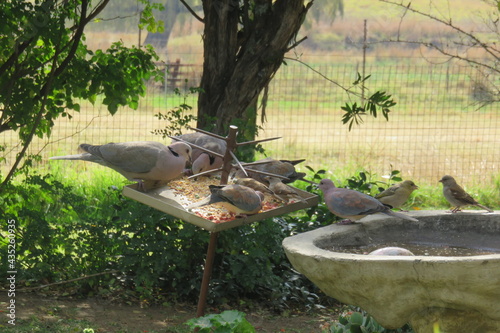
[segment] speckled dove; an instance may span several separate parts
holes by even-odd
[[[398,184],[392,186],[376,195],[375,198],[377,199],[385,205],[393,209],[398,209],[404,211],[400,208],[408,199],[413,191],[419,188],[412,180],[406,180]]]
[[[97,163],[115,170],[130,180],[138,181],[140,189],[144,180],[165,182],[176,178],[182,175],[186,163],[191,157],[191,148],[188,144],[181,142],[177,142],[167,146],[163,145],[162,143],[150,141],[138,141],[134,142],[112,143],[101,145],[80,144],[80,149],[86,152],[80,154],[72,155],[51,157],[52,160],[82,160]]]
[[[193,161],[191,169],[193,174],[197,174],[203,172],[220,168],[223,164],[223,159],[219,157],[192,146],[192,161]],[[227,143],[223,140],[203,133],[196,132],[192,133],[189,133],[178,136],[181,139],[185,141],[210,150],[216,153],[223,155],[225,154]]]
[[[494,212],[487,207],[480,204],[461,187],[452,176],[448,175],[444,175],[440,181],[443,185],[443,195],[452,206],[451,213],[455,213],[460,211],[460,207],[465,206],[476,206],[486,210],[489,212]]]
[[[262,200],[264,199],[264,195],[260,192],[245,186],[233,184],[229,185],[209,185],[211,195],[200,201],[187,206],[186,209],[191,210],[194,208],[212,204],[219,204],[231,212],[236,214],[238,216],[244,216],[256,214],[262,209]]]
[[[318,187],[323,192],[325,202],[330,211],[334,214],[345,219],[340,223],[350,223],[359,220],[368,215],[379,213],[412,221],[418,221],[416,219],[401,213],[391,211],[389,207],[386,206],[376,199],[366,194],[354,190],[335,187],[334,183],[329,179],[322,179]]]

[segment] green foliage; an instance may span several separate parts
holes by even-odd
[[[140,17],[139,29],[143,29],[146,28],[148,32],[153,33],[162,33],[164,30],[164,22],[159,20],[155,20],[154,13],[153,15],[153,10],[163,11],[166,8],[160,3],[151,3],[147,0],[140,0],[140,2],[146,5],[142,10]]]
[[[376,322],[374,318],[362,310],[358,312],[349,312],[345,314],[340,315],[337,323],[333,325],[329,328],[329,333],[412,333],[413,331],[409,325],[406,325],[399,329],[394,330],[390,329],[386,329]]]
[[[108,107],[108,111],[112,114],[116,113],[119,106],[128,106],[137,110],[139,98],[145,94],[145,81],[151,78],[161,79],[161,74],[156,68],[154,62],[158,57],[152,48],[124,47],[122,42],[116,42],[107,50],[90,51],[85,44],[84,31],[87,25],[104,7],[107,3],[99,3],[71,1],[29,1],[17,0],[0,2],[0,17],[2,24],[0,31],[0,132],[9,131],[17,131],[23,147],[27,148],[34,136],[41,137],[50,135],[55,119],[61,116],[70,117],[72,111],[80,112],[80,100],[87,100],[94,103],[99,95],[103,95],[102,103]],[[5,182],[11,179],[26,150],[22,150]],[[152,18],[146,15],[149,24],[153,24]]]
[[[399,170],[392,170],[388,177],[388,181],[384,181],[372,180],[376,176],[365,170],[362,171],[359,171],[357,175],[352,176],[346,180],[346,188],[352,189],[370,195],[372,195],[374,188],[376,191],[374,192],[378,193],[384,190],[390,186],[394,185],[394,183],[402,181]]]
[[[363,123],[362,116],[369,114],[376,118],[378,114],[378,110],[381,111],[384,117],[388,122],[389,116],[390,108],[396,105],[396,103],[392,98],[392,96],[383,91],[377,91],[367,98],[359,105],[355,102],[351,104],[347,103],[340,108],[345,111],[345,113],[342,118],[343,124],[349,124],[349,130],[351,130],[354,124],[358,125]],[[357,79],[353,82],[353,86],[357,86],[361,84],[363,90],[365,81],[369,79],[371,75],[363,77],[358,73]]]
[[[183,97],[183,102],[179,105],[168,111],[164,114],[160,112],[155,115],[161,122],[163,120],[167,122],[165,128],[152,131],[152,133],[156,135],[160,135],[164,138],[168,136],[177,136],[183,134],[183,129],[188,129],[191,122],[196,121],[197,118],[191,114],[187,114],[188,111],[192,110],[192,106],[187,104],[187,100],[190,94],[200,93],[203,90],[200,88],[190,87],[188,92],[182,94],[179,88],[174,89],[175,94]]]
[[[258,299],[265,302],[269,307],[278,311],[283,311],[289,306],[294,305],[311,309],[319,302],[318,289],[302,275],[295,271],[287,259],[281,244],[284,238],[299,232],[298,230],[310,230],[320,224],[315,222],[310,223],[289,216],[283,216],[254,223],[248,226],[244,226],[225,231],[219,235],[218,249],[212,279],[211,298],[221,301],[242,298]]]
[[[90,278],[75,282],[72,286],[84,294],[112,295],[117,292],[126,301],[130,294],[145,300],[157,299],[161,290],[168,290],[172,299],[177,297],[190,298],[197,296],[201,277],[201,271],[208,235],[199,229],[144,205],[124,198],[115,186],[99,187],[93,191],[87,188],[66,185],[49,175],[45,176],[34,175],[27,178],[24,184],[10,185],[1,199],[3,207],[7,207],[4,216],[17,221],[17,260],[20,267],[20,279],[28,285],[57,282],[108,271],[119,272]],[[7,244],[3,241],[0,246],[5,254]]]
[[[59,176],[31,174],[21,183],[10,184],[0,198],[1,206],[7,219],[15,219],[17,223],[17,261],[19,266],[19,288],[64,281],[87,276],[87,278],[63,285],[64,290],[71,290],[76,294],[119,298],[127,302],[138,299],[145,302],[163,302],[166,294],[169,300],[195,301],[198,296],[209,233],[191,224],[185,223],[159,211],[124,197],[115,185],[116,181],[105,177],[68,183]],[[292,268],[284,253],[281,243],[285,237],[323,225],[321,221],[309,221],[309,217],[299,214],[271,219],[229,230],[220,233],[212,276],[209,301],[217,304],[244,298],[263,301],[276,311],[282,311],[292,304],[311,309],[320,302],[319,290],[309,281]],[[7,242],[1,241],[0,246],[0,256],[6,253]],[[2,237],[6,230],[0,230]]]
[[[195,331],[197,328],[199,333],[254,333],[255,329],[246,319],[244,313],[232,310],[228,310],[218,314],[210,314],[202,317],[189,320],[189,321],[185,323]]]
[[[378,187],[377,184],[381,182],[371,180],[372,176],[369,172],[365,171],[361,171],[357,174],[347,179],[347,184],[346,188],[352,189],[361,192],[369,194],[371,193],[373,187]],[[379,187],[379,191],[383,188]]]

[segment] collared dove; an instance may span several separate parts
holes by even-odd
[[[253,178],[239,178],[234,181],[235,184],[240,185],[246,186],[251,188],[262,193],[271,195],[281,201],[286,202],[287,202],[287,200],[275,194],[269,187]]]
[[[401,211],[405,211],[400,208],[408,199],[413,191],[419,188],[412,180],[406,180],[398,184],[392,186],[376,195],[375,198],[377,199],[385,205],[390,207],[392,209],[398,209]]]
[[[226,141],[203,133],[196,132],[192,133],[186,133],[177,137],[185,141],[207,149],[219,154],[224,155],[226,150]],[[191,169],[193,174],[197,174],[203,172],[220,168],[223,164],[223,159],[219,157],[192,146],[192,159],[193,161]]]
[[[307,174],[300,172],[296,172],[294,165],[305,160],[287,161],[289,160],[277,160],[270,158],[266,158],[255,162],[268,162],[266,163],[245,166],[245,170],[247,171],[249,177],[253,178],[263,183],[267,183],[263,175],[250,171],[252,170],[263,171],[269,173],[286,177],[288,178],[282,181],[288,183],[293,182],[298,179],[308,182],[310,182],[302,178]],[[238,170],[235,175],[235,177],[240,178],[245,176],[242,170]]]
[[[480,204],[461,187],[452,176],[448,175],[444,175],[440,181],[443,185],[443,195],[454,208],[450,210],[452,214],[460,211],[460,207],[465,206],[476,206],[486,210],[490,213],[494,211],[487,207]]]
[[[293,201],[297,201],[306,202],[292,187],[282,182],[281,179],[275,177],[265,176],[264,180],[268,182],[270,190],[274,192],[279,198],[283,198],[282,200],[286,203]]]
[[[350,223],[359,220],[368,215],[379,213],[412,221],[418,221],[416,219],[401,213],[391,211],[389,207],[386,206],[376,199],[366,194],[354,190],[335,187],[334,183],[329,179],[322,179],[319,184],[319,189],[323,192],[325,202],[330,211],[334,214],[345,219],[340,223]]]
[[[53,160],[82,160],[97,163],[115,170],[130,180],[139,181],[139,189],[143,185],[142,181],[147,180],[147,181],[164,182],[174,179],[182,175],[186,162],[191,159],[191,148],[188,144],[181,142],[177,142],[170,145],[166,146],[158,142],[148,141],[134,141],[136,142],[112,143],[101,145],[80,144],[80,149],[86,152],[80,154],[63,156],[49,157]]]
[[[211,195],[200,201],[189,205],[185,208],[188,210],[199,207],[212,204],[219,204],[231,212],[236,214],[238,216],[252,215],[258,213],[262,208],[262,202],[265,196],[260,192],[245,186],[233,184],[230,185],[210,185],[209,187]]]

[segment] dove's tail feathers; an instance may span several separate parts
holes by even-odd
[[[307,202],[304,198],[299,195],[294,195],[296,196],[292,197],[298,201],[305,203],[307,203]]]
[[[389,210],[385,212],[382,212],[387,215],[401,218],[407,220],[415,222],[418,222],[418,220],[412,217],[402,213],[396,212]]]
[[[188,210],[191,210],[195,208],[201,207],[212,203],[210,201],[211,197],[209,196],[200,201],[192,203],[185,207],[187,211]]]
[[[57,156],[49,157],[50,160],[79,160],[92,161],[96,158],[91,157],[93,156],[87,153],[83,153],[81,154],[70,155],[62,156]]]
[[[298,180],[303,181],[309,184],[317,185],[317,183],[313,181],[303,178],[303,175],[300,179],[299,177]]]
[[[485,206],[480,204],[477,204],[475,205],[483,209],[488,211],[489,213],[493,213],[494,211],[489,208]]]
[[[279,195],[275,193],[272,195],[279,200],[285,203],[289,202],[288,201],[288,200]]]
[[[296,160],[280,160],[280,162],[289,163],[293,165],[296,165],[305,161],[307,159],[300,159]]]

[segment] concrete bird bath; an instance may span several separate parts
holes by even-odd
[[[325,293],[344,303],[359,306],[369,313],[385,328],[396,329],[409,322],[416,333],[431,333],[434,322],[438,323],[442,333],[500,333],[500,212],[485,214],[480,211],[471,211],[452,214],[441,211],[421,211],[409,213],[420,222],[412,222],[386,216],[368,216],[359,223],[350,225],[332,225],[287,238],[283,242],[284,249],[292,265],[320,288]],[[352,248],[376,244],[385,247],[388,242],[425,245],[430,248],[451,247],[471,249],[471,254],[458,256],[424,255],[407,256],[373,255],[341,253]]]

